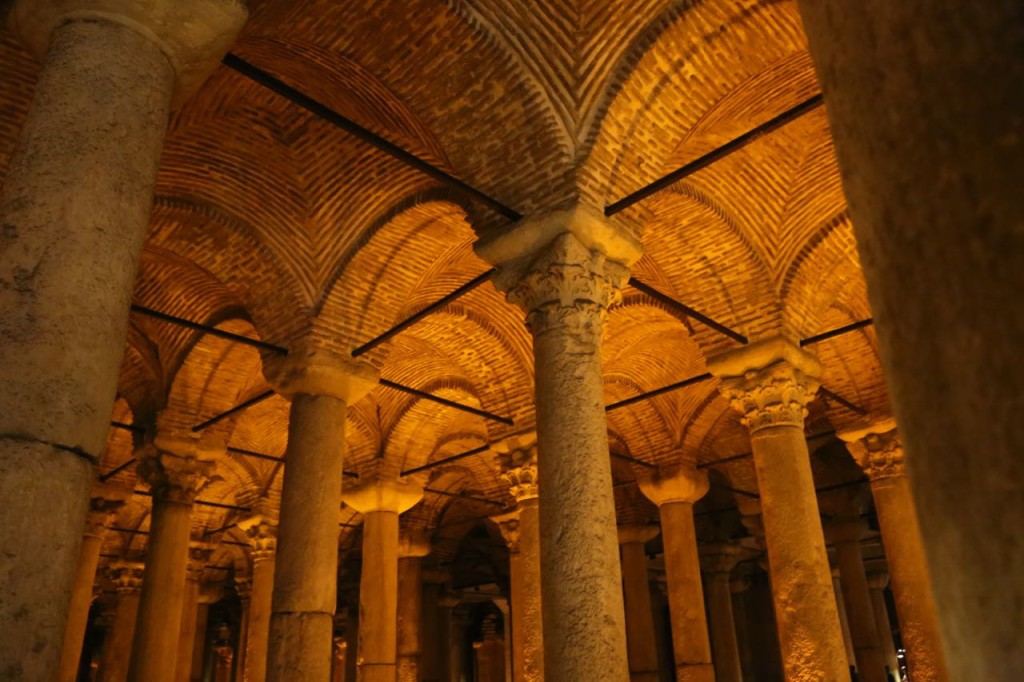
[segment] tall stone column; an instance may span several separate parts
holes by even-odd
[[[544,644],[542,618],[540,524],[538,498],[536,440],[512,438],[502,444],[499,453],[502,469],[501,476],[515,502],[514,509],[495,518],[509,549],[510,565],[510,584],[512,682],[542,682],[544,678]]]
[[[628,278],[628,268],[642,253],[637,240],[608,221],[599,210],[578,207],[523,220],[514,228],[477,243],[476,253],[497,266],[496,285],[508,293],[508,299],[525,309],[534,347],[540,494],[541,546],[546,678],[554,682],[625,680],[628,672],[620,570],[616,555],[616,532],[600,352],[602,327],[608,306],[617,301]]]
[[[331,682],[346,682],[346,663],[348,646],[346,640],[342,637],[335,637],[334,642],[332,664]]]
[[[425,532],[419,531],[401,531],[400,536],[398,554],[398,599],[397,622],[397,682],[420,682],[420,660],[422,648],[421,634],[423,585],[423,557],[430,553],[431,547]]]
[[[144,567],[141,563],[120,561],[112,565],[111,574],[117,593],[117,600],[113,622],[100,666],[99,676],[100,682],[125,682],[127,678],[137,617]]]
[[[628,662],[631,682],[658,682],[658,661],[645,543],[658,535],[658,527],[636,525],[618,527],[618,534],[623,585],[623,598],[626,621]]]
[[[900,666],[891,627],[888,608],[886,604],[884,592],[889,583],[889,575],[883,571],[872,571],[867,574],[868,585],[882,653],[885,666],[893,673],[899,674]]]
[[[846,652],[846,659],[848,667],[852,670],[856,670],[856,659],[843,594],[840,573],[839,569],[837,565],[833,565],[830,558],[831,571],[833,586],[833,590],[837,605],[844,645]]]
[[[881,652],[860,546],[860,542],[867,530],[867,524],[859,519],[832,521],[827,528],[828,539],[834,544],[841,581],[841,589],[849,624],[859,679],[864,682],[886,682],[884,671],[884,662]]]
[[[677,678],[681,682],[712,682],[715,677],[711,654],[711,646],[707,625],[692,505],[706,494],[709,485],[706,474],[690,466],[666,468],[639,478],[640,489],[659,509],[664,550],[671,626]]]
[[[56,677],[95,463],[105,444],[127,332],[129,301],[146,232],[161,148],[170,109],[198,87],[234,41],[247,13],[239,0],[15,0],[4,3],[8,27],[43,64],[31,108],[5,176],[0,197],[0,423],[0,544],[4,553],[0,591],[0,620],[7,632],[0,640],[0,670],[15,670],[25,679],[51,680]]]
[[[322,349],[309,346],[292,349],[287,358],[265,367],[265,375],[278,392],[291,399],[288,442],[283,483],[268,652],[267,679],[276,682],[328,682],[330,674],[334,611],[336,607],[338,538],[346,406],[357,401],[376,385],[377,375],[371,367]]]
[[[746,601],[751,582],[749,575],[733,577],[730,582],[731,599],[733,619],[738,647],[742,673],[741,680],[749,680],[754,678],[754,660]]]
[[[234,657],[235,678],[236,682],[247,682],[247,671],[248,667],[247,656],[249,637],[249,628],[252,598],[252,579],[251,575],[236,573],[234,579],[235,590],[240,600],[239,641],[238,651]],[[269,614],[268,616],[268,632],[269,630]]]
[[[179,641],[185,604],[185,588],[189,554],[189,543],[193,503],[197,492],[214,469],[214,460],[223,455],[223,448],[212,447],[195,441],[158,436],[153,445],[140,455],[138,469],[140,478],[150,484],[152,495],[152,510],[143,584],[129,674],[130,682],[171,682],[175,680]]]
[[[213,546],[194,539],[189,546],[183,593],[180,630],[177,640],[177,652],[174,677],[177,682],[191,682],[193,669],[193,661],[200,608],[201,577],[213,551]]]
[[[834,595],[804,429],[805,405],[815,394],[820,366],[814,357],[782,339],[770,339],[709,359],[709,370],[723,380],[720,389],[741,416],[750,433],[771,571],[772,591],[784,668],[787,682],[847,680],[849,676]]]
[[[277,543],[277,519],[264,502],[257,507],[261,510],[238,524],[247,533],[251,547],[251,589],[248,615],[244,638],[239,640],[239,649],[245,651],[245,682],[264,682],[267,678],[268,643],[271,616]]]
[[[362,570],[360,582],[360,615],[357,660],[359,682],[395,682],[397,671],[398,571],[399,545],[399,515],[419,502],[423,495],[422,487],[408,480],[380,478],[361,482],[359,486],[344,492],[344,503],[363,515],[363,539]]]
[[[904,463],[904,453],[895,422],[889,420],[864,429],[844,432],[840,436],[869,478],[887,560],[901,633],[905,647],[908,673],[915,682],[948,682],[952,677],[947,669],[931,575],[922,541],[918,517]]]
[[[715,673],[715,682],[743,682],[736,628],[733,613],[731,585],[731,574],[739,559],[739,549],[736,545],[724,543],[702,547],[700,555],[701,566],[704,574],[707,591],[709,618],[711,633],[712,657]]]
[[[105,528],[118,510],[122,507],[130,492],[101,485],[91,497],[69,609],[57,682],[75,682],[78,672],[95,580]]]
[[[869,1],[801,0],[800,9],[825,101],[875,321],[888,386],[907,449],[910,478],[930,566],[951,680],[1024,680],[1024,656],[1006,655],[1019,649],[1024,612],[1024,550],[1018,521],[1024,517],[1024,428],[1024,365],[1020,360],[1020,340],[1024,334],[1024,306],[1018,305],[1024,285],[1023,199],[1016,189],[1024,173],[1022,25],[1019,2],[1012,0],[965,3],[948,0]]]

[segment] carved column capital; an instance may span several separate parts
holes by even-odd
[[[400,514],[415,506],[423,497],[423,487],[413,481],[406,479],[384,477],[363,480],[357,486],[343,490],[343,499],[345,504],[362,514],[373,512],[392,512]]]
[[[244,0],[15,0],[7,22],[11,29],[37,57],[42,57],[48,48],[54,32],[62,25],[73,21],[102,22],[122,25],[146,37],[159,47],[173,68],[176,76],[175,105],[183,102],[209,75],[234,43],[249,14]]]
[[[837,435],[844,441],[851,454],[870,480],[874,481],[906,475],[904,452],[898,431],[894,420],[888,419],[864,428],[845,431]]]
[[[710,487],[706,472],[687,465],[679,465],[668,467],[661,467],[653,472],[646,472],[640,475],[637,480],[641,492],[653,503],[659,507],[665,504],[675,503],[679,502],[693,504],[704,496]]]
[[[199,581],[206,566],[209,562],[215,547],[213,544],[200,541],[191,541],[189,547],[186,577],[187,580],[198,582]]]
[[[84,535],[95,537],[101,537],[105,529],[119,510],[123,507],[131,492],[127,489],[104,484],[99,484],[93,491],[89,504]]]
[[[314,340],[306,339],[294,345],[287,356],[268,358],[264,364],[264,376],[277,393],[289,399],[299,394],[334,397],[348,405],[353,405],[379,384],[379,371],[369,363],[357,360]]]
[[[157,436],[152,444],[143,449],[138,458],[137,470],[140,478],[150,485],[154,498],[185,504],[192,504],[198,491],[214,473],[216,461],[225,457],[225,447],[220,443],[161,436]]]
[[[780,426],[791,426],[803,428],[807,405],[820,387],[816,376],[820,373],[820,363],[812,355],[783,339],[776,338],[755,343],[710,359],[708,363],[709,371],[722,380],[719,390],[730,402],[752,434],[762,429]]]
[[[251,549],[251,555],[253,563],[272,559],[276,556],[278,526],[276,515],[268,512],[263,505],[257,504],[256,513],[238,522],[238,527],[246,533]]]
[[[742,551],[740,547],[732,543],[715,543],[706,545],[702,545],[698,548],[701,570],[715,579],[725,581],[729,581],[731,573],[741,559]]]
[[[507,512],[499,515],[490,517],[498,526],[502,536],[508,546],[510,553],[518,553],[520,548],[520,534],[519,530],[520,522],[520,509],[515,508]]]
[[[251,575],[240,575],[236,574],[234,578],[234,584],[235,590],[240,600],[247,601],[251,599],[253,587]]]
[[[518,436],[510,438],[495,446],[501,468],[501,479],[508,485],[509,493],[517,503],[538,497],[537,450],[535,433],[527,436]]]
[[[144,569],[144,564],[140,562],[116,561],[108,568],[108,575],[114,584],[116,592],[120,595],[130,595],[137,594],[141,591]]]
[[[401,529],[399,536],[399,541],[398,554],[400,558],[424,557],[430,554],[432,548],[428,533],[424,530],[409,530]]]

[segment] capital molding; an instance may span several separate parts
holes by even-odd
[[[144,564],[140,562],[133,562],[121,560],[113,562],[108,570],[108,574],[114,585],[116,591],[120,596],[138,594],[141,590],[144,571]]]
[[[254,514],[238,522],[238,527],[245,533],[251,549],[251,557],[254,564],[263,561],[272,559],[276,556],[278,527],[276,517],[260,514]]]
[[[317,344],[301,343],[291,349],[287,356],[270,358],[264,363],[264,376],[277,393],[290,400],[299,394],[334,397],[349,406],[357,402],[379,384],[379,371],[372,365],[366,362],[355,360],[340,353]]]
[[[404,529],[400,531],[399,537],[398,554],[400,558],[416,558],[428,556],[431,552],[432,548],[429,535],[426,530],[421,529],[413,530],[406,530]]]
[[[885,571],[868,571],[866,575],[869,589],[874,590],[884,590],[888,585],[890,581],[889,574]]]
[[[200,488],[213,476],[217,463],[227,455],[223,442],[214,438],[201,440],[162,435],[158,435],[151,444],[143,448],[138,454],[137,470],[140,478],[150,485],[154,498],[178,503],[191,504]]]
[[[112,23],[129,28],[154,43],[166,57],[174,72],[176,85],[172,106],[179,106],[197,89],[219,65],[220,61],[236,41],[248,17],[248,10],[244,0],[15,0],[7,16],[7,26],[38,59],[42,59],[49,47],[54,33],[60,26],[76,21]]]
[[[120,509],[124,506],[132,491],[123,487],[105,483],[97,483],[94,487],[89,502],[89,507],[86,519],[85,536],[98,537],[102,536],[106,528]]]
[[[188,580],[198,582],[206,566],[209,562],[215,548],[214,544],[197,539],[193,539],[189,544],[187,570],[186,575]]]
[[[493,450],[496,452],[501,469],[500,477],[507,486],[510,494],[518,503],[537,498],[539,494],[537,464],[536,432],[529,433],[513,436],[493,446]]]
[[[637,477],[638,485],[642,493],[653,503],[659,507],[665,504],[678,503],[684,503],[693,504],[704,496],[710,487],[706,472],[687,465],[677,465],[669,467],[662,467],[652,472],[645,472]]]
[[[354,487],[343,489],[343,502],[363,515],[373,512],[390,512],[400,514],[415,506],[424,496],[423,486],[409,479],[384,477],[366,479]]]
[[[660,527],[656,525],[629,524],[616,527],[619,545],[632,544],[644,544],[658,536],[660,531]]]
[[[519,553],[520,547],[520,508],[514,508],[506,512],[492,517],[490,519],[496,523],[502,536],[511,554]]]
[[[846,443],[847,448],[857,463],[872,482],[885,479],[906,476],[904,452],[895,420],[890,418],[877,421],[869,426],[846,430],[838,434],[838,437]]]

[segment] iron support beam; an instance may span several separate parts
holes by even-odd
[[[406,476],[432,469],[439,466],[480,454],[487,451],[491,447],[489,443],[477,448],[440,460],[432,462],[400,472],[400,476]]]
[[[651,463],[637,458],[635,457],[611,451],[610,453],[611,457],[636,464],[645,468],[654,469],[658,469],[657,465]]]
[[[725,336],[742,344],[746,344],[749,342],[747,337],[686,305],[677,301],[666,294],[638,280],[633,276],[627,281],[631,286],[670,307],[674,308]]]
[[[483,503],[501,507],[505,507],[504,503],[498,502],[490,499],[477,496],[469,495],[462,493],[455,493],[424,487],[424,492],[440,496],[464,499]]]
[[[869,411],[855,404],[822,386],[818,389],[822,396],[835,402],[847,409],[859,415],[863,416],[868,414]]]
[[[201,506],[205,506],[213,508],[224,509],[235,511],[250,512],[252,508],[209,501],[198,500],[194,500],[193,504]],[[140,490],[133,490],[133,494],[138,496],[151,497],[153,496],[151,492]]]
[[[432,401],[443,405],[510,426],[514,426],[514,420],[507,418],[486,411],[459,403],[416,389],[381,378],[379,383],[386,387],[418,397],[422,399]]]
[[[98,479],[101,482],[105,482],[133,464],[138,460],[134,457],[127,460],[127,461],[108,472],[99,476]]]
[[[205,333],[231,341],[251,346],[258,349],[265,350],[283,355],[288,355],[288,349],[256,339],[218,329],[214,327],[164,313],[133,303],[130,311],[152,317],[159,320]]]
[[[192,427],[192,432],[199,432],[225,419],[230,416],[270,398],[275,394],[275,390],[268,390],[235,406],[200,423]]]
[[[277,462],[277,463],[286,464],[286,460],[281,457],[273,456],[245,449],[230,446],[225,449],[230,452],[253,458]],[[346,477],[359,478],[359,473],[343,470],[342,474]]]
[[[628,398],[606,406],[605,410],[608,412],[673,391],[712,379],[714,377],[709,373],[705,373],[697,376],[635,396]]]
[[[817,94],[783,113],[655,181],[606,207],[605,212],[606,216],[611,216],[657,193],[757,140],[757,139],[778,129],[821,106],[823,102],[822,94]]]
[[[404,164],[485,205],[511,221],[519,220],[523,215],[499,201],[354,122],[325,105],[232,53],[228,53],[223,60],[223,64],[260,85],[327,122],[394,158]]]
[[[801,340],[799,345],[803,347],[814,344],[870,326],[874,323],[872,318],[867,318],[842,327],[827,331]]]
[[[471,291],[488,280],[495,270],[489,269],[445,296],[412,315],[385,332],[353,350],[350,355],[355,358],[364,354],[433,313]]]

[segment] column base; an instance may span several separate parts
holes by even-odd
[[[677,678],[677,682],[715,682],[715,672],[712,664],[698,664],[694,665],[678,665],[676,668]]]

